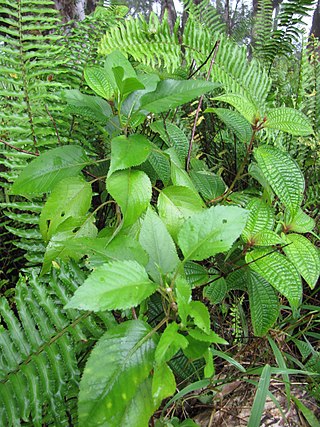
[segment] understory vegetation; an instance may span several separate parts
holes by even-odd
[[[309,14],[315,2],[303,0],[282,2],[275,21],[270,0],[260,0],[255,18],[247,14],[231,33],[210,1],[185,2],[186,16],[171,28],[166,13],[161,21],[154,12],[149,18],[128,16],[128,7],[121,5],[100,6],[82,22],[63,23],[51,0],[0,0],[0,321],[0,426],[76,426],[145,427],[198,426],[196,417],[204,408],[210,412],[206,426],[219,425],[214,419],[224,395],[239,387],[251,387],[252,399],[246,425],[259,427],[267,398],[277,404],[285,424],[287,408],[294,406],[307,425],[318,426],[316,407],[320,400],[319,228],[320,48],[317,38],[305,36],[301,21]],[[285,407],[281,407],[273,385],[275,380],[285,396]],[[297,397],[292,385],[307,390],[307,402]]]

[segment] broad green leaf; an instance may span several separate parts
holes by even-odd
[[[229,109],[221,108],[207,108],[204,113],[212,112],[216,114],[219,118],[227,127],[229,129],[236,134],[236,135],[241,142],[249,143],[252,136],[252,129],[249,123],[242,115],[237,112],[239,111],[234,111]]]
[[[108,100],[112,98],[114,92],[110,80],[110,76],[103,67],[96,66],[92,66],[85,68],[84,73],[85,80],[88,85],[95,93],[103,98],[108,99]]]
[[[134,113],[139,110],[141,99],[146,93],[152,92],[156,89],[157,85],[160,80],[159,76],[155,74],[139,74],[139,81],[143,84],[145,88],[141,90],[137,90],[128,95],[128,96],[124,101],[120,112],[128,117],[132,116],[133,120],[139,119],[141,115],[144,121],[146,114],[139,112],[135,114]]]
[[[182,324],[186,325],[187,323],[187,319],[189,312],[189,305],[191,301],[191,287],[187,281],[183,278],[179,276],[176,280],[175,285],[176,300],[178,307],[178,312],[179,316],[181,319]]]
[[[195,360],[203,357],[205,353],[208,349],[210,345],[210,342],[206,341],[200,341],[195,339],[190,336],[192,335],[189,335],[186,337],[188,341],[188,346],[182,351],[189,360]]]
[[[307,233],[312,231],[315,227],[315,223],[314,219],[309,216],[301,209],[299,209],[294,217],[292,218],[285,216],[285,229],[288,230],[300,233]]]
[[[217,334],[211,330],[207,333],[204,332],[200,329],[194,328],[196,329],[192,329],[188,330],[189,335],[196,340],[206,342],[218,344],[223,344],[225,345],[229,343]]]
[[[153,149],[148,159],[157,176],[157,179],[159,179],[166,185],[168,184],[171,178],[171,168],[170,159],[169,155],[161,150],[157,150]]]
[[[208,282],[209,281],[209,277],[207,269],[201,265],[193,262],[189,261],[184,264],[184,270],[188,283],[193,287],[199,286],[204,284]]]
[[[125,78],[125,71],[123,67],[119,66],[112,69],[117,87],[121,95],[124,97],[134,91],[139,90],[145,89],[144,85],[142,84],[136,76],[135,77],[131,77]]]
[[[73,242],[77,239],[81,239],[85,237],[92,238],[97,236],[97,229],[94,224],[95,218],[91,215],[80,217],[75,218],[70,217],[61,224],[59,226],[56,232],[52,237],[48,244],[45,252],[41,274],[44,274],[50,270],[53,261],[54,261],[58,258],[62,260],[67,260],[71,258],[77,261],[84,255],[83,251],[81,248],[78,253],[73,246]]]
[[[162,219],[171,235],[175,240],[182,225],[185,221],[187,219],[197,212],[201,212],[205,206],[199,195],[187,187],[179,186],[170,186],[165,188],[160,192],[157,205],[160,218]]]
[[[110,237],[99,237],[92,238],[88,237],[78,238],[67,242],[68,248],[71,254],[80,254],[81,257],[85,255],[87,256],[91,267],[96,267],[107,262],[121,260],[130,260],[135,261],[142,265],[146,265],[148,261],[148,256],[141,246],[139,242],[130,236],[119,234],[110,241]]]
[[[248,212],[244,209],[232,206],[215,206],[205,211],[194,215],[183,224],[178,236],[179,245],[185,258],[189,260],[202,260],[219,253],[227,251],[242,232],[246,222]]]
[[[111,195],[120,207],[124,218],[124,226],[132,225],[146,209],[151,199],[152,193],[152,186],[149,178],[144,172],[136,170],[126,170],[122,171],[118,171],[112,174],[107,180],[107,189]]]
[[[139,239],[141,245],[149,256],[149,262],[146,269],[152,278],[156,281],[161,282],[161,276],[170,273],[177,267],[179,260],[174,243],[164,224],[158,216],[152,209],[148,209],[142,224]]]
[[[155,360],[157,364],[160,364],[169,361],[181,348],[184,349],[187,347],[188,343],[187,339],[182,335],[178,333],[179,326],[175,322],[171,322],[166,328],[163,332],[161,336],[155,352]]]
[[[202,302],[198,301],[191,301],[189,305],[189,313],[188,313],[193,319],[196,326],[207,334],[211,333],[210,332],[210,316],[207,308]]]
[[[218,84],[205,81],[187,80],[172,80],[168,79],[159,82],[155,91],[144,95],[141,100],[140,110],[145,110],[154,113],[158,113],[165,112],[182,105],[204,94],[213,90],[218,87]]]
[[[253,198],[249,202],[246,208],[249,212],[248,220],[244,229],[242,233],[242,238],[246,241],[251,241],[257,233],[263,230],[272,230],[274,223],[274,216],[275,218],[274,210],[261,199]]]
[[[259,120],[260,115],[255,105],[249,100],[245,96],[237,94],[226,94],[214,98],[214,100],[228,103],[234,107],[249,123],[254,124],[257,118]]]
[[[110,83],[114,90],[118,89],[115,75],[114,71],[117,67],[121,67],[123,71],[122,79],[126,79],[131,78],[136,78],[137,76],[136,72],[128,60],[121,52],[116,50],[109,54],[106,59],[104,64],[104,68],[105,72],[109,79]]]
[[[79,177],[69,177],[61,181],[55,186],[46,203],[41,213],[39,223],[40,231],[45,241],[49,241],[62,223],[71,217],[83,217],[89,209],[91,205],[92,192],[91,185]]]
[[[165,362],[155,366],[154,371],[152,383],[152,395],[155,402],[156,406],[159,406],[164,398],[167,398],[175,393],[176,385],[175,378],[169,366]]]
[[[304,182],[304,178],[296,162],[286,153],[274,147],[264,145],[254,150],[254,155],[263,173],[273,190],[280,200],[290,211],[293,217],[295,215],[300,207],[303,197],[305,183]]]
[[[269,109],[267,116],[267,120],[264,125],[264,127],[283,131],[293,135],[300,136],[306,136],[312,134],[313,130],[310,122],[306,116],[300,111],[294,109],[292,108],[283,107],[279,108]]]
[[[109,177],[114,171],[130,168],[130,167],[139,165],[145,161],[149,155],[151,151],[152,147],[151,143],[142,135],[131,135],[128,137],[122,135],[112,139],[111,144],[111,163],[108,175]]]
[[[296,397],[292,395],[291,396],[291,397],[294,403],[301,412],[311,427],[320,427],[320,423],[318,418],[316,417],[315,413],[300,400]]]
[[[190,170],[190,177],[193,183],[204,199],[208,200],[212,200],[222,195],[226,191],[226,186],[221,177],[209,171],[205,170]]]
[[[251,244],[255,246],[271,246],[280,244],[284,244],[284,242],[281,238],[276,232],[269,230],[265,229],[267,230],[262,230],[255,235],[251,240]]]
[[[220,277],[220,278],[204,288],[203,291],[203,297],[208,299],[209,300],[211,304],[219,304],[224,298],[227,292],[227,285],[226,280],[222,277]]]
[[[273,288],[265,279],[254,271],[250,270],[248,272],[248,277],[247,288],[249,296],[250,311],[252,324],[253,325],[254,335],[260,337],[264,336],[277,320],[280,310],[278,297]]]
[[[237,290],[246,291],[247,289],[247,280],[248,282],[246,270],[242,269],[239,269],[227,275],[226,281],[227,287],[227,291],[233,290]]]
[[[172,123],[168,122],[159,121],[161,120],[151,123],[150,128],[155,132],[159,133],[161,138],[165,142],[168,147],[174,147],[181,161],[184,162],[186,158],[188,153],[189,143],[188,139],[183,131],[179,127]]]
[[[289,234],[287,235],[283,235],[283,239],[289,244],[283,248],[285,253],[289,259],[307,283],[312,290],[318,282],[320,273],[320,265],[319,250],[305,237],[301,235],[297,234]]]
[[[150,281],[144,267],[135,261],[114,261],[102,265],[96,268],[76,291],[74,295],[66,306],[66,308],[77,308],[83,310],[91,310],[97,312],[107,310],[127,309],[139,305],[142,301],[155,292],[157,285]]]
[[[143,398],[152,400],[151,388],[146,381],[153,367],[154,355],[156,344],[156,336],[151,334],[151,328],[145,323],[139,320],[125,322],[107,331],[100,339],[92,351],[86,364],[80,384],[79,405],[79,427],[94,427],[101,425],[116,427],[128,425],[128,413],[133,415],[135,403],[137,403],[137,410],[147,407],[148,413],[140,413],[140,423],[135,415],[136,423],[129,423],[133,427],[147,427],[149,418],[156,408],[143,403]]]
[[[77,114],[88,117],[92,119],[101,121],[103,123],[107,122],[108,118],[112,116],[112,111],[111,107],[108,102],[101,98],[97,96],[86,95],[81,93],[78,89],[73,89],[64,91],[63,95],[69,105],[67,111],[73,114]]]
[[[260,425],[261,417],[262,417],[264,408],[269,387],[270,383],[271,375],[271,367],[267,364],[263,369],[261,375],[256,393],[251,411],[250,417],[248,423],[248,427],[256,427]]]
[[[12,194],[37,194],[51,191],[58,182],[65,178],[78,175],[83,168],[90,162],[82,147],[69,145],[67,146],[57,147],[42,154],[26,166],[14,183],[11,190]]]
[[[261,276],[271,284],[278,291],[287,298],[292,308],[298,308],[302,297],[302,285],[300,276],[293,264],[283,255],[277,252],[271,252],[267,249],[256,249],[246,254],[246,262],[250,264],[250,268]]]

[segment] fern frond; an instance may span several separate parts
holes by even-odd
[[[8,426],[19,425],[23,422],[31,422],[35,426],[41,426],[45,424],[64,426],[70,425],[70,414],[75,413],[74,409],[79,380],[79,372],[77,358],[77,352],[82,349],[77,343],[87,341],[87,334],[98,338],[105,331],[89,313],[80,316],[75,310],[64,312],[63,307],[72,293],[83,281],[83,273],[77,268],[70,266],[70,268],[63,267],[60,273],[55,272],[48,281],[40,280],[35,269],[27,276],[21,277],[16,287],[15,310],[10,307],[7,301],[3,296],[0,301],[0,312],[2,323],[0,333],[0,424]],[[111,323],[106,316],[99,319],[102,325],[106,326]]]

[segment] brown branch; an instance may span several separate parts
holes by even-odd
[[[186,171],[189,172],[190,162],[192,149],[198,120],[199,113],[201,108],[204,95],[202,95],[199,100],[198,106],[196,111],[192,132],[191,139],[189,145],[188,153],[186,163]],[[210,77],[213,65],[214,64],[218,49],[220,44],[220,40],[218,40],[215,44],[213,50],[211,51],[213,54],[210,64],[206,79],[206,81],[208,81]],[[202,66],[206,63],[209,58],[208,56],[208,58],[202,65]],[[194,72],[191,76],[195,74]],[[197,69],[196,72],[198,71]]]
[[[19,152],[26,154],[35,156],[39,156],[39,153],[34,153],[23,149],[15,146],[2,139],[0,139],[0,143],[1,142],[5,145]]]

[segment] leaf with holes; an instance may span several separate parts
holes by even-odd
[[[150,326],[139,320],[125,322],[107,331],[99,340],[93,349],[86,364],[80,384],[79,403],[79,427],[93,427],[99,425],[107,425],[111,427],[116,427],[127,425],[138,425],[142,427],[147,427],[149,419],[156,408],[153,402],[151,390],[151,383],[147,380],[153,367],[154,355],[157,339],[155,334],[150,334],[151,330]]]
[[[178,235],[178,242],[185,258],[189,260],[202,260],[219,253],[227,251],[238,237],[239,237],[245,226],[248,214],[247,210],[233,206],[216,206],[202,212],[194,215],[184,223]]]
[[[139,239],[141,245],[149,256],[149,262],[146,269],[153,279],[161,283],[161,276],[170,273],[177,267],[179,260],[174,243],[163,222],[152,209],[148,209],[142,224]]]
[[[92,192],[91,185],[79,177],[70,177],[61,181],[55,186],[46,203],[41,213],[39,223],[40,231],[45,241],[49,241],[62,223],[71,217],[83,217],[88,211],[91,205]]]
[[[74,295],[66,306],[66,308],[76,308],[82,310],[89,310],[97,312],[107,310],[117,310],[130,308],[139,305],[142,301],[155,292],[157,285],[150,281],[144,268],[135,261],[113,261],[115,262],[106,263],[96,268],[76,291]]]
[[[199,195],[187,187],[179,186],[169,186],[162,190],[159,195],[157,204],[159,215],[165,224],[172,237],[176,240],[179,231],[183,223],[194,214],[203,210],[205,206]]]
[[[148,157],[152,149],[152,144],[142,135],[131,135],[128,137],[122,135],[112,139],[111,144],[111,163],[108,175],[109,176],[114,172],[118,170],[123,170],[135,166],[139,165],[145,161]]]
[[[306,136],[312,134],[313,130],[309,120],[302,112],[292,108],[282,107],[280,108],[276,108],[269,110],[267,116],[267,120],[264,125],[264,127],[283,131],[296,136]]]
[[[263,337],[273,325],[277,319],[280,312],[279,300],[272,286],[261,276],[254,271],[250,270],[248,272],[247,290],[249,295],[249,299],[251,319],[255,336]]]
[[[288,208],[292,216],[296,214],[302,202],[305,184],[304,182],[304,178],[296,162],[286,153],[274,147],[264,145],[254,150],[254,155],[265,177],[275,193],[283,204]]]
[[[122,171],[118,171],[112,174],[107,180],[107,189],[111,195],[120,207],[124,218],[124,226],[132,225],[146,209],[151,199],[152,193],[152,186],[149,177],[144,172],[136,170],[126,170]]]
[[[50,191],[53,189],[58,182],[65,178],[78,175],[83,168],[90,162],[82,147],[77,146],[68,145],[48,150],[35,159],[25,167],[14,183],[11,190],[11,194],[38,194]]]
[[[252,251],[246,255],[246,262],[250,264],[250,268],[261,276],[271,284],[278,291],[287,298],[292,308],[298,308],[302,297],[302,285],[300,276],[293,264],[283,255],[277,252],[271,252],[267,249],[260,249],[260,248]]]
[[[227,103],[233,106],[249,123],[254,124],[256,120],[260,116],[256,106],[252,102],[242,95],[236,94],[226,94],[214,98],[214,100]]]
[[[285,253],[289,259],[304,279],[307,282],[311,289],[313,289],[317,283],[319,279],[320,271],[320,265],[319,250],[305,237],[301,235],[297,234],[289,234],[287,235],[283,235],[283,239],[289,244],[283,248]]]

